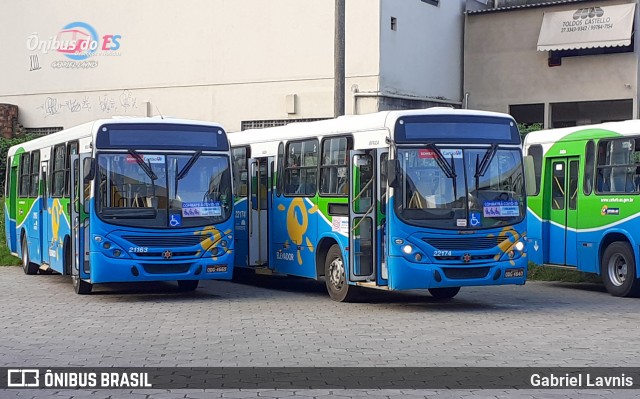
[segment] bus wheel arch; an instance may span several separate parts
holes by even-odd
[[[30,261],[27,239],[26,234],[24,228],[21,233],[21,257],[23,270],[25,274],[30,275],[34,275],[38,273],[39,267],[38,265]]]
[[[640,295],[640,281],[637,277],[636,257],[630,242],[623,234],[613,234],[606,237],[601,247],[600,266],[600,274],[606,289],[611,295],[620,297],[635,296]]]
[[[334,238],[328,237],[323,237],[318,244],[316,250],[316,280],[325,275],[325,265],[326,257],[330,248],[334,245],[338,245]]]
[[[71,269],[72,259],[70,238],[67,234],[64,238],[63,245],[63,270],[65,275],[71,275],[72,270]]]

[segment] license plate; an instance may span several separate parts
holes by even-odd
[[[505,278],[512,278],[523,277],[524,275],[524,269],[520,268],[518,269],[509,269],[505,270]]]
[[[208,273],[226,272],[227,270],[227,265],[214,265],[212,266],[207,266],[206,271]]]

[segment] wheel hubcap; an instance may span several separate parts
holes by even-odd
[[[345,275],[344,270],[344,266],[342,260],[337,258],[330,263],[329,268],[329,280],[331,284],[336,290],[340,290],[344,284],[344,277]]]
[[[611,258],[608,264],[608,271],[609,279],[615,286],[619,286],[623,285],[626,279],[628,271],[627,260],[621,255],[617,254]]]

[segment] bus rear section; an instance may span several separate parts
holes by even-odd
[[[640,281],[636,266],[640,255],[638,235],[640,180],[640,122],[636,120],[546,130],[528,133],[525,142],[525,151],[534,159],[536,191],[528,199],[528,225],[531,261],[542,267],[555,267],[600,275],[607,290],[612,296],[635,297],[640,296]]]

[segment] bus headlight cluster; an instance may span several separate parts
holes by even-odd
[[[525,243],[522,241],[518,241],[518,242],[514,244],[508,252],[509,259],[519,258],[521,256],[525,249]]]
[[[207,251],[208,254],[205,254],[205,256],[209,256],[216,257],[223,255],[224,253],[228,251],[228,248],[233,237],[231,234],[217,241],[212,244]]]
[[[117,258],[123,257],[127,257],[127,256],[123,249],[118,246],[118,245],[113,243],[105,238],[99,235],[94,235],[93,238],[94,242],[101,251],[101,252],[107,256]]]

